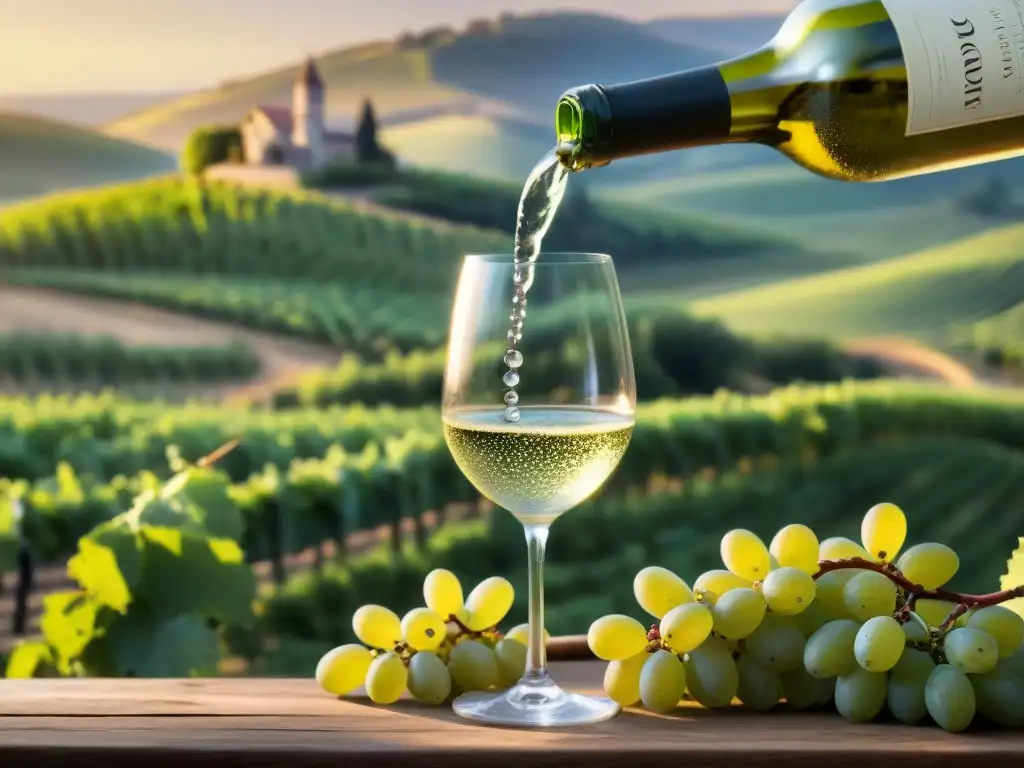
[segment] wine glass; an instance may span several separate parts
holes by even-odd
[[[480,493],[515,516],[524,526],[528,550],[529,636],[525,675],[513,688],[502,692],[473,692],[458,696],[452,708],[462,717],[494,724],[518,726],[566,726],[596,723],[613,717],[620,709],[612,700],[566,692],[553,681],[547,669],[544,637],[543,562],[549,530],[557,518],[592,495],[613,473],[632,438],[636,398],[634,371],[624,311],[612,258],[602,254],[544,253],[533,264],[516,264],[511,255],[473,255],[466,257],[459,277],[450,328],[442,407],[445,440],[461,471]]]

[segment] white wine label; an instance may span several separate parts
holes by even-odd
[[[907,71],[908,89],[908,117],[906,134],[910,136],[1024,115],[1024,4],[1019,0],[881,0],[893,23],[900,41]]]

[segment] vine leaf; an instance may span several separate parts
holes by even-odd
[[[80,656],[97,632],[98,616],[101,605],[84,592],[62,592],[48,595],[43,599],[44,613],[40,620],[40,628],[47,643],[55,652],[61,666]]]
[[[217,634],[200,616],[180,615],[161,619],[140,611],[119,619],[109,630],[108,636],[111,652],[120,677],[168,678],[210,676],[216,674],[220,653]]]
[[[12,650],[6,667],[5,676],[10,679],[25,679],[37,677],[42,670],[46,670],[56,666],[51,648],[45,642],[35,641],[27,641],[19,644]]]
[[[127,524],[118,520],[99,526],[91,533],[79,539],[77,554],[69,560],[67,568],[69,576],[77,581],[83,589],[100,603],[122,614],[126,613],[132,598],[132,591],[141,577],[141,555],[138,537]]]
[[[244,521],[241,513],[231,497],[229,480],[224,473],[210,468],[190,467],[171,479],[164,487],[159,497],[166,502],[170,502],[188,518],[213,537],[239,540],[244,532]]]
[[[1024,587],[1024,538],[1019,538],[1017,548],[1012,554],[1007,563],[1007,573],[1001,577],[1000,584],[1002,590]],[[1024,597],[1018,597],[1005,602],[1004,606],[1024,617]]]
[[[252,604],[257,593],[254,574],[237,542],[230,539],[209,538],[178,528],[146,526],[141,531],[144,547],[142,575],[137,593],[151,610],[165,616],[180,614],[200,614],[225,624],[249,627],[253,620]]]

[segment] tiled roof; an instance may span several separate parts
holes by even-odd
[[[255,110],[264,113],[277,130],[284,133],[288,133],[292,130],[293,120],[293,114],[291,109],[285,107],[275,106],[258,106]]]

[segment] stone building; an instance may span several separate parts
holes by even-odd
[[[310,169],[332,164],[354,163],[356,159],[356,138],[354,133],[329,130],[325,124],[325,86],[314,61],[310,58],[303,65],[293,86],[291,108],[279,106],[257,106],[249,112],[241,126],[244,162],[249,165],[262,166],[289,166],[299,169]]]

